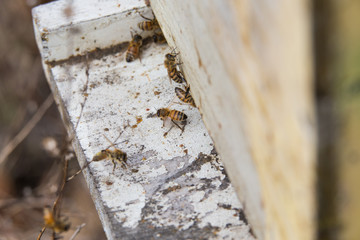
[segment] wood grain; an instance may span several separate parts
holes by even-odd
[[[234,184],[240,199],[245,201],[245,210],[256,234],[259,239],[313,239],[315,230],[315,168],[316,152],[314,106],[312,83],[312,61],[310,31],[310,9],[308,1],[291,1],[279,0],[270,2],[266,1],[175,1],[151,0],[153,10],[170,45],[176,48],[180,53],[183,71],[190,85],[195,101],[201,112],[205,123],[225,164],[228,173]]]

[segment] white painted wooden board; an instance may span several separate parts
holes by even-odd
[[[196,1],[188,0],[178,1],[152,0],[151,5],[169,44],[179,51],[185,76],[191,87],[193,96],[219,152],[240,199],[244,202],[245,210],[257,236],[261,239],[313,239],[315,235],[315,189],[316,135],[312,83],[311,28],[310,1],[262,0],[258,1],[244,0],[239,1],[203,0]]]
[[[61,0],[38,6],[33,9],[32,15],[33,15],[35,34],[40,50],[43,59],[47,62],[57,61],[69,58],[71,56],[83,55],[87,52],[95,50],[97,48],[104,49],[128,41],[131,37],[130,30],[138,30],[137,23],[144,20],[139,14],[140,12],[145,16],[152,16],[151,9],[145,7],[144,0],[116,0],[112,1],[96,0],[79,1]],[[149,32],[142,32],[143,37],[150,36]]]
[[[42,53],[44,69],[60,111],[69,133],[75,137],[73,143],[81,167],[93,158],[94,154],[109,146],[103,134],[113,141],[122,132],[120,139],[114,144],[128,154],[129,170],[117,167],[114,172],[111,161],[92,162],[84,172],[85,177],[108,239],[253,239],[243,211],[243,207],[237,198],[234,190],[216,153],[211,139],[202,121],[198,110],[184,105],[171,106],[188,114],[188,123],[182,136],[179,129],[175,128],[164,138],[163,134],[169,129],[168,123],[163,129],[161,119],[150,117],[161,107],[165,107],[173,100],[176,83],[170,84],[166,70],[163,65],[164,56],[169,50],[168,46],[149,43],[144,46],[141,53],[141,62],[137,60],[131,63],[124,62],[125,46],[91,53],[86,56],[63,59],[73,54],[63,55],[56,53],[56,45],[47,45],[57,34],[55,26],[45,42],[40,38],[36,39]],[[43,34],[45,23],[51,23],[49,18],[56,16],[59,1],[34,10],[34,24],[38,35]],[[82,21],[71,23],[68,28],[78,28],[77,23],[85,27],[95,15],[86,13],[80,10],[85,1],[74,0],[73,4],[80,7],[74,9],[73,16],[83,15]],[[68,44],[72,47],[75,40],[71,38],[55,41],[65,49]],[[93,29],[82,27],[82,34]],[[118,1],[123,7],[127,1]],[[62,26],[58,26],[59,31],[63,31]],[[84,48],[94,50],[93,46]],[[35,19],[42,19],[41,23]]]

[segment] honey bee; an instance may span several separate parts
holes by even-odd
[[[67,220],[63,218],[61,219],[56,219],[50,207],[45,207],[44,210],[44,216],[43,214],[44,223],[46,227],[51,229],[56,233],[61,233],[69,230],[70,226],[70,223],[66,221]]]
[[[172,123],[174,123],[178,128],[182,130],[183,133],[186,124],[187,116],[186,114],[180,111],[176,110],[172,110],[168,108],[162,108],[157,111],[156,115],[162,119],[163,121],[163,127],[166,119],[169,118],[171,119]],[[174,121],[180,122],[183,126],[182,128]],[[173,126],[163,135],[165,136],[171,130]]]
[[[127,168],[126,161],[127,163],[127,154],[119,149],[115,148],[113,149],[115,150],[110,150],[108,149],[102,150],[96,154],[94,156],[92,160],[93,161],[100,161],[106,159],[111,159],[111,160],[113,164],[113,171],[114,171],[116,166],[116,162],[120,163],[123,168]]]
[[[133,33],[131,32],[132,39],[129,44],[126,54],[126,61],[129,62],[133,61],[134,60],[139,56],[140,48],[142,44],[142,38],[140,35],[136,34],[133,36]]]
[[[94,155],[91,161],[87,162],[82,168],[73,175],[66,180],[66,181],[70,181],[71,180],[83,171],[90,163],[103,160],[106,159],[111,159],[111,160],[113,164],[113,171],[115,170],[116,166],[116,162],[120,163],[121,167],[126,169],[127,167],[127,154],[121,150],[117,148],[115,148],[114,144],[104,135],[103,135],[105,138],[111,145],[114,149],[115,150],[106,149],[102,150]]]
[[[154,35],[152,37],[154,42],[158,44],[161,44],[166,43],[166,40],[162,32],[158,32],[160,33],[154,33]]]
[[[186,83],[186,81],[181,71],[177,70],[177,65],[179,65],[179,63],[176,63],[176,57],[178,53],[174,54],[173,53],[169,53],[165,55],[164,65],[168,72],[168,76],[174,81],[178,83]]]
[[[190,86],[189,86],[185,88],[185,90],[182,89],[177,87],[175,89],[176,96],[183,102],[189,104],[194,107],[196,107],[193,97],[191,95],[190,90]]]
[[[147,20],[148,21],[143,21],[138,23],[138,26],[141,30],[146,31],[150,31],[160,28],[160,27],[157,20],[155,16],[154,17],[153,19],[148,19],[150,18],[145,17],[139,13],[141,17]]]

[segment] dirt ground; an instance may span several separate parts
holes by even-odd
[[[41,59],[35,42],[31,14],[31,8],[50,1],[24,0],[0,0],[0,144],[0,162],[0,240],[7,239],[36,239],[44,224],[43,217],[43,210],[46,205],[53,205],[62,179],[64,161],[60,160],[65,156],[61,149],[67,149],[67,153],[72,151],[66,143],[66,134],[58,111],[54,103],[35,126],[29,128],[30,132],[14,149],[8,156],[3,150],[28,123],[51,93],[45,78],[41,64]],[[70,239],[77,227],[83,223],[87,224],[74,239],[106,239],[103,230],[83,177],[80,175],[65,185],[63,198],[60,204],[61,213],[71,225],[70,230],[62,235],[64,239]],[[74,173],[79,167],[75,158],[69,162],[69,174]],[[47,229],[41,239],[51,239],[52,231]]]

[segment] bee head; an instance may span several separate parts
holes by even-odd
[[[134,41],[138,42],[142,41],[142,37],[138,34],[135,34],[133,40],[134,38]]]
[[[157,115],[158,117],[162,117],[161,116],[162,109],[161,109],[157,110],[156,116]]]
[[[70,223],[66,223],[64,226],[64,231],[68,231],[70,228],[71,224]]]
[[[153,35],[152,37],[154,42],[157,43],[158,41],[158,36],[157,35]]]
[[[171,61],[174,61],[176,56],[177,55],[174,55],[169,53],[165,55],[165,58]]]

